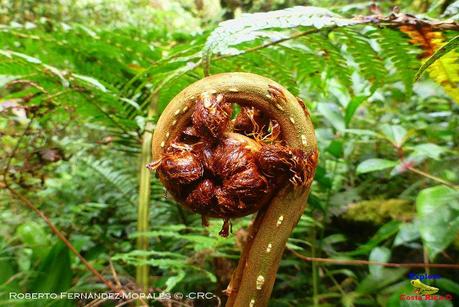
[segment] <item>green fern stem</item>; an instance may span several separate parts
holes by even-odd
[[[142,139],[142,147],[140,157],[140,166],[139,189],[138,211],[137,232],[140,234],[137,238],[137,250],[142,250],[147,251],[149,247],[148,237],[141,235],[141,233],[149,231],[149,206],[151,190],[151,186],[150,182],[151,178],[151,172],[145,167],[151,160],[151,148],[153,133],[152,134],[153,124],[150,120],[155,113],[156,105],[156,99],[154,96],[148,112],[148,121],[145,126],[145,130]],[[146,263],[147,259],[146,256],[136,270],[136,281],[138,286],[145,292],[147,292],[149,285],[149,267]]]
[[[158,121],[153,139],[153,160],[159,160],[163,150],[189,123],[196,99],[200,95],[205,92],[222,94],[230,101],[259,109],[280,124],[284,141],[293,148],[300,148],[309,154],[317,154],[317,145],[312,124],[308,112],[303,109],[296,97],[272,80],[254,74],[244,73],[224,73],[207,77],[191,85],[178,94],[168,105]],[[290,184],[279,190],[270,203],[258,213],[249,231],[249,238],[227,290],[229,298],[226,306],[267,306],[275,280],[278,268],[287,240],[302,214],[306,205],[309,192],[309,186],[294,187]],[[282,92],[281,98],[272,96],[270,90],[273,86]]]

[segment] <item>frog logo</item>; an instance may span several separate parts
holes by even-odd
[[[417,293],[419,295],[429,295],[437,293],[439,290],[439,289],[435,287],[429,286],[423,283],[418,279],[416,279],[410,281],[411,285],[415,288],[415,293]]]

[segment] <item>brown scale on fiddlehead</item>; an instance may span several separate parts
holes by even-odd
[[[224,132],[228,129],[228,124],[230,120],[232,112],[231,104],[220,94],[216,95],[207,93],[203,93],[199,97],[192,115],[192,120],[193,128],[195,128],[197,133],[204,139],[215,141],[217,138],[222,137]]]
[[[155,170],[166,188],[178,203],[203,216],[203,225],[207,223],[207,216],[224,219],[221,235],[227,236],[231,225],[230,219],[247,215],[258,211],[259,213],[249,231],[248,241],[242,253],[240,262],[227,289],[229,295],[228,306],[265,306],[269,298],[277,269],[286,241],[304,209],[317,162],[317,147],[313,129],[308,113],[303,103],[274,81],[256,75],[243,73],[228,73],[208,77],[193,84],[177,95],[163,112],[157,124],[153,142],[153,162],[150,167]],[[234,114],[238,108],[240,113]]]

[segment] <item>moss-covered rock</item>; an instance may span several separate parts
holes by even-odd
[[[400,199],[375,199],[373,200],[364,201],[348,205],[347,209],[343,214],[343,218],[347,220],[362,222],[371,222],[377,224],[382,224],[388,220],[409,221],[415,216],[415,208],[411,201]]]

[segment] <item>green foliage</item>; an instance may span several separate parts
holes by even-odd
[[[9,298],[9,292],[19,292],[20,288],[18,280],[14,279],[15,269],[10,260],[3,257],[0,260],[0,302],[5,301]]]
[[[169,277],[159,282],[159,286],[166,286],[166,291],[170,291],[188,275],[193,274],[202,282],[208,281],[215,283],[217,278],[209,269],[211,268],[205,260],[220,257],[225,257],[236,258],[237,256],[234,251],[234,237],[231,241],[218,236],[219,224],[212,224],[208,231],[204,231],[199,227],[188,227],[182,224],[157,227],[159,229],[144,233],[133,233],[130,238],[135,238],[140,235],[170,242],[161,244],[153,243],[153,250],[149,251],[134,250],[127,253],[119,254],[115,255],[112,260],[119,261],[136,266],[145,264],[169,273]]]
[[[36,278],[31,281],[30,288],[31,292],[57,293],[64,292],[70,288],[73,274],[70,265],[70,257],[68,248],[62,243],[60,242],[53,246],[53,247],[38,269]],[[59,306],[73,306],[72,302],[64,301]]]
[[[370,172],[382,170],[393,167],[397,164],[395,163],[397,162],[383,159],[368,159],[359,164],[356,171],[360,174]]]
[[[459,206],[459,192],[443,186],[437,186],[422,190],[419,194],[416,200],[416,207],[420,225],[419,231],[422,239],[429,252],[429,256],[432,260],[454,240],[459,229],[459,218],[458,214]]]
[[[137,183],[130,172],[123,170],[116,169],[112,164],[114,162],[107,160],[102,160],[96,161],[92,159],[85,159],[83,158],[78,161],[85,164],[90,168],[105,181],[107,185],[109,185],[113,192],[116,193],[116,199],[123,199],[132,206],[136,206],[137,197],[136,192],[137,188]]]
[[[398,199],[390,199],[386,200],[372,200],[351,204],[348,207],[343,217],[354,221],[369,222],[377,225],[389,220],[398,220],[402,221],[411,220],[414,215],[414,210],[409,201]]]
[[[345,46],[346,50],[358,66],[359,70],[364,78],[371,84],[372,92],[382,85],[387,75],[387,71],[381,58],[373,48],[369,39],[359,32],[349,29],[338,29],[335,33],[337,37],[337,41]]]
[[[32,221],[20,225],[16,230],[17,237],[21,240],[24,245],[32,249],[34,256],[41,260],[48,254],[49,250],[49,241],[44,230],[42,226]]]
[[[459,36],[455,36],[454,38],[449,41],[435,52],[419,69],[417,73],[416,72],[415,80],[419,80],[425,70],[433,64],[439,59],[446,54],[451,51],[455,49],[459,46]]]
[[[410,95],[412,92],[414,74],[419,65],[419,62],[416,57],[419,53],[419,50],[413,49],[408,41],[407,36],[403,33],[386,28],[370,32],[370,36],[376,40],[380,47],[388,66],[389,74],[386,78],[390,78],[396,82],[400,80],[403,84],[406,92]]]
[[[206,66],[208,66],[212,53],[217,53],[223,55],[233,55],[242,53],[244,52],[232,47],[242,44],[246,42],[255,41],[260,38],[273,41],[285,39],[285,34],[267,30],[272,29],[289,29],[301,27],[311,27],[316,29],[320,29],[330,27],[336,27],[347,26],[360,23],[357,21],[344,18],[324,8],[312,7],[294,7],[287,9],[263,13],[257,13],[226,21],[221,23],[217,29],[213,31],[206,42],[203,51],[203,60]]]

